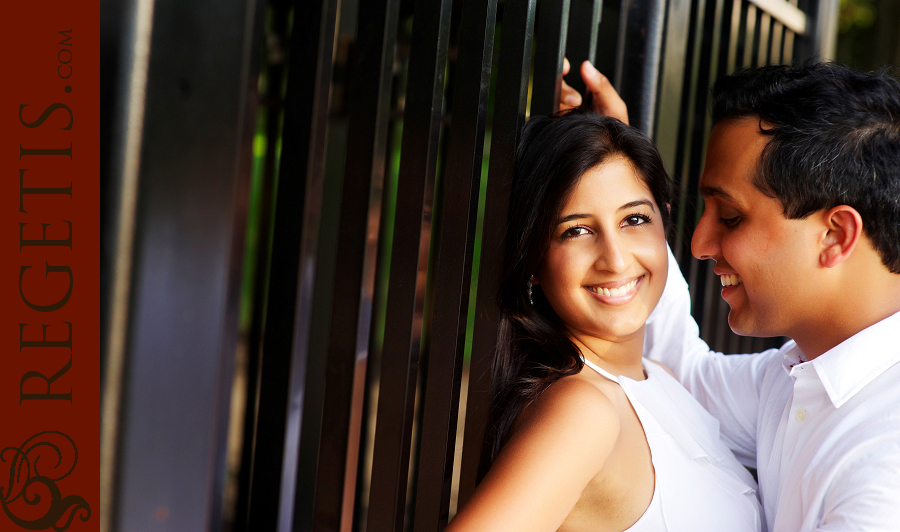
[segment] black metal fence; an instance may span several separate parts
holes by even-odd
[[[690,284],[700,332],[714,348],[729,352],[761,350],[773,342],[731,335],[709,266],[689,256],[690,233],[700,213],[696,188],[710,126],[706,98],[713,79],[740,67],[832,54],[837,1],[735,0],[317,0],[130,0],[103,0],[104,130],[104,440],[102,474],[104,531],[439,530],[473,489],[486,413],[490,360],[495,340],[497,271],[517,132],[529,115],[555,111],[564,53],[576,65],[589,58],[611,77],[629,106],[631,122],[652,136],[680,186],[673,249]]]

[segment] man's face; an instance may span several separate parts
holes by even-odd
[[[700,183],[700,191],[706,206],[692,239],[692,254],[699,259],[712,259],[717,263],[714,270],[722,282],[722,296],[731,308],[728,320],[731,328],[736,334],[766,337],[782,335],[796,337],[809,327],[812,317],[809,313],[816,296],[815,274],[819,263],[816,244],[820,227],[816,225],[814,215],[802,220],[789,220],[783,214],[783,208],[779,200],[763,194],[752,182],[759,160],[768,138],[759,132],[759,120],[755,117],[721,122],[714,127],[709,141],[706,160]]]

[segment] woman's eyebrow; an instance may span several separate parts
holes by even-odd
[[[618,211],[630,209],[639,206],[646,205],[650,207],[655,213],[655,209],[652,201],[644,199],[638,200],[627,203],[619,207]]]
[[[589,214],[579,213],[574,213],[561,218],[557,221],[557,225],[571,221],[577,219],[581,219],[589,217]]]

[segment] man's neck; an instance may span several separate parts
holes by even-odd
[[[791,335],[807,360],[812,360],[825,353],[865,329],[895,314],[900,312],[900,275],[893,274],[897,278],[893,284],[886,286],[881,290],[870,290],[868,295],[864,294],[845,298],[841,301],[830,304],[823,302],[818,321]]]

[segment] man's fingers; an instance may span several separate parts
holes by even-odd
[[[627,109],[626,105],[607,78],[603,75],[589,62],[585,61],[581,66],[581,73],[586,85],[587,90],[591,92],[592,98],[592,105],[595,112],[616,118],[627,124],[628,122]]]
[[[591,95],[591,104],[594,112],[616,118],[628,124],[627,107],[607,78],[600,73],[589,61],[584,61],[580,68],[582,77],[585,83],[586,89]],[[563,80],[561,84],[560,99],[560,110],[567,110],[581,105],[583,100],[582,95]],[[564,57],[563,68],[563,76],[567,75],[570,70],[570,63]]]
[[[560,101],[560,110],[567,110],[579,106],[582,102],[582,98],[580,94],[563,80],[561,84]]]
[[[581,105],[582,98],[580,94],[563,80],[562,79],[560,97],[560,109],[561,111],[570,109]],[[570,64],[567,58],[564,57],[562,75],[564,76],[568,74],[570,70]]]

